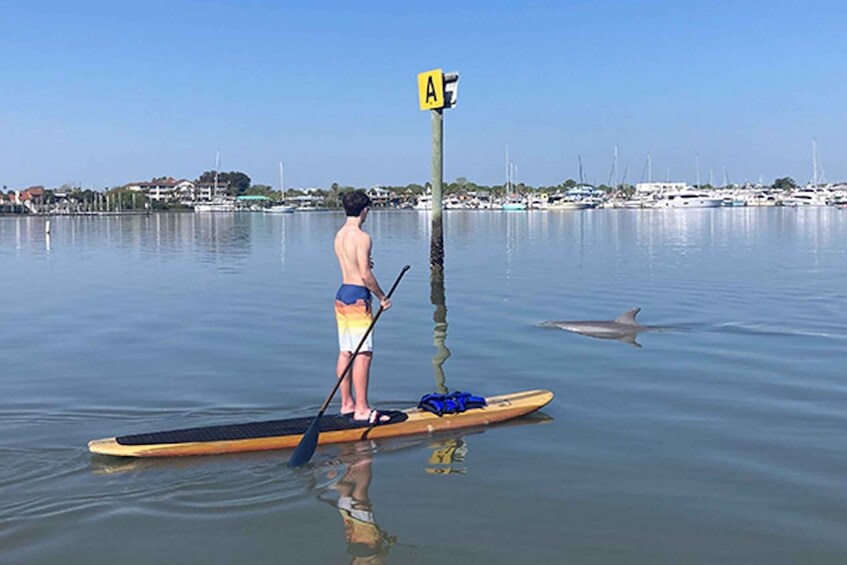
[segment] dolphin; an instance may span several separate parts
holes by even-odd
[[[641,325],[635,319],[641,308],[636,307],[624,313],[613,321],[547,321],[540,323],[539,327],[556,328],[591,337],[606,339],[615,339],[632,345],[636,347],[642,347],[636,340],[637,333],[658,329],[657,327]]]

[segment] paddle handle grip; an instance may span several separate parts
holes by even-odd
[[[338,379],[334,387],[326,399],[321,407],[317,417],[321,417],[331,402],[335,394],[343,381],[351,371],[355,359],[371,332],[373,328],[383,312],[383,308],[380,307],[352,355],[342,374]],[[406,272],[410,269],[410,265],[405,265],[401,271],[386,295],[386,298],[390,298],[399,284]]]

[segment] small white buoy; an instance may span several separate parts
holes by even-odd
[[[49,235],[50,233],[50,220],[47,220],[45,226],[45,234]]]

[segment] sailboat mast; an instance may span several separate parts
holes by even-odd
[[[510,183],[510,167],[508,146],[507,144],[505,147],[505,181],[506,195],[510,194],[511,190]]]
[[[610,176],[609,183],[612,188],[616,187],[618,183],[618,164],[619,148],[617,144],[614,147],[612,168]]]
[[[700,171],[699,167],[700,161],[700,154],[698,153],[697,152],[695,161],[696,175],[696,186],[699,190],[700,186]]]
[[[817,187],[818,183],[818,171],[817,162],[818,164],[817,153],[816,138],[812,138],[812,147],[813,169],[813,178],[812,183],[813,187]]]
[[[218,151],[216,152],[215,169],[214,176],[213,195],[213,199],[217,197],[218,183],[218,178],[219,164],[220,152]]]
[[[648,175],[648,183],[652,183],[652,158],[651,153],[648,153],[647,159]]]
[[[581,188],[584,184],[584,180],[583,167],[581,157],[581,155],[578,155],[579,171],[579,175],[580,186]]]

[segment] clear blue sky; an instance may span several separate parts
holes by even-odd
[[[70,182],[98,188],[165,175],[193,178],[214,166],[215,152],[220,149],[222,170],[243,170],[257,183],[278,184],[278,161],[286,162],[286,186],[329,186],[333,181],[360,186],[427,181],[430,173],[430,117],[417,109],[416,73],[436,67],[461,72],[458,107],[447,112],[445,120],[445,179],[464,176],[485,184],[502,183],[506,143],[521,180],[534,185],[553,184],[578,175],[577,154],[582,155],[588,180],[607,181],[615,143],[620,146],[620,172],[629,167],[627,181],[640,181],[648,151],[652,154],[654,177],[695,181],[695,156],[699,153],[702,182],[707,182],[710,168],[718,181],[725,166],[733,182],[788,175],[802,182],[811,178],[811,138],[816,137],[828,180],[847,180],[847,42],[847,2],[668,2],[452,2],[435,4],[392,2],[16,2],[0,0],[0,184],[13,188]]]

